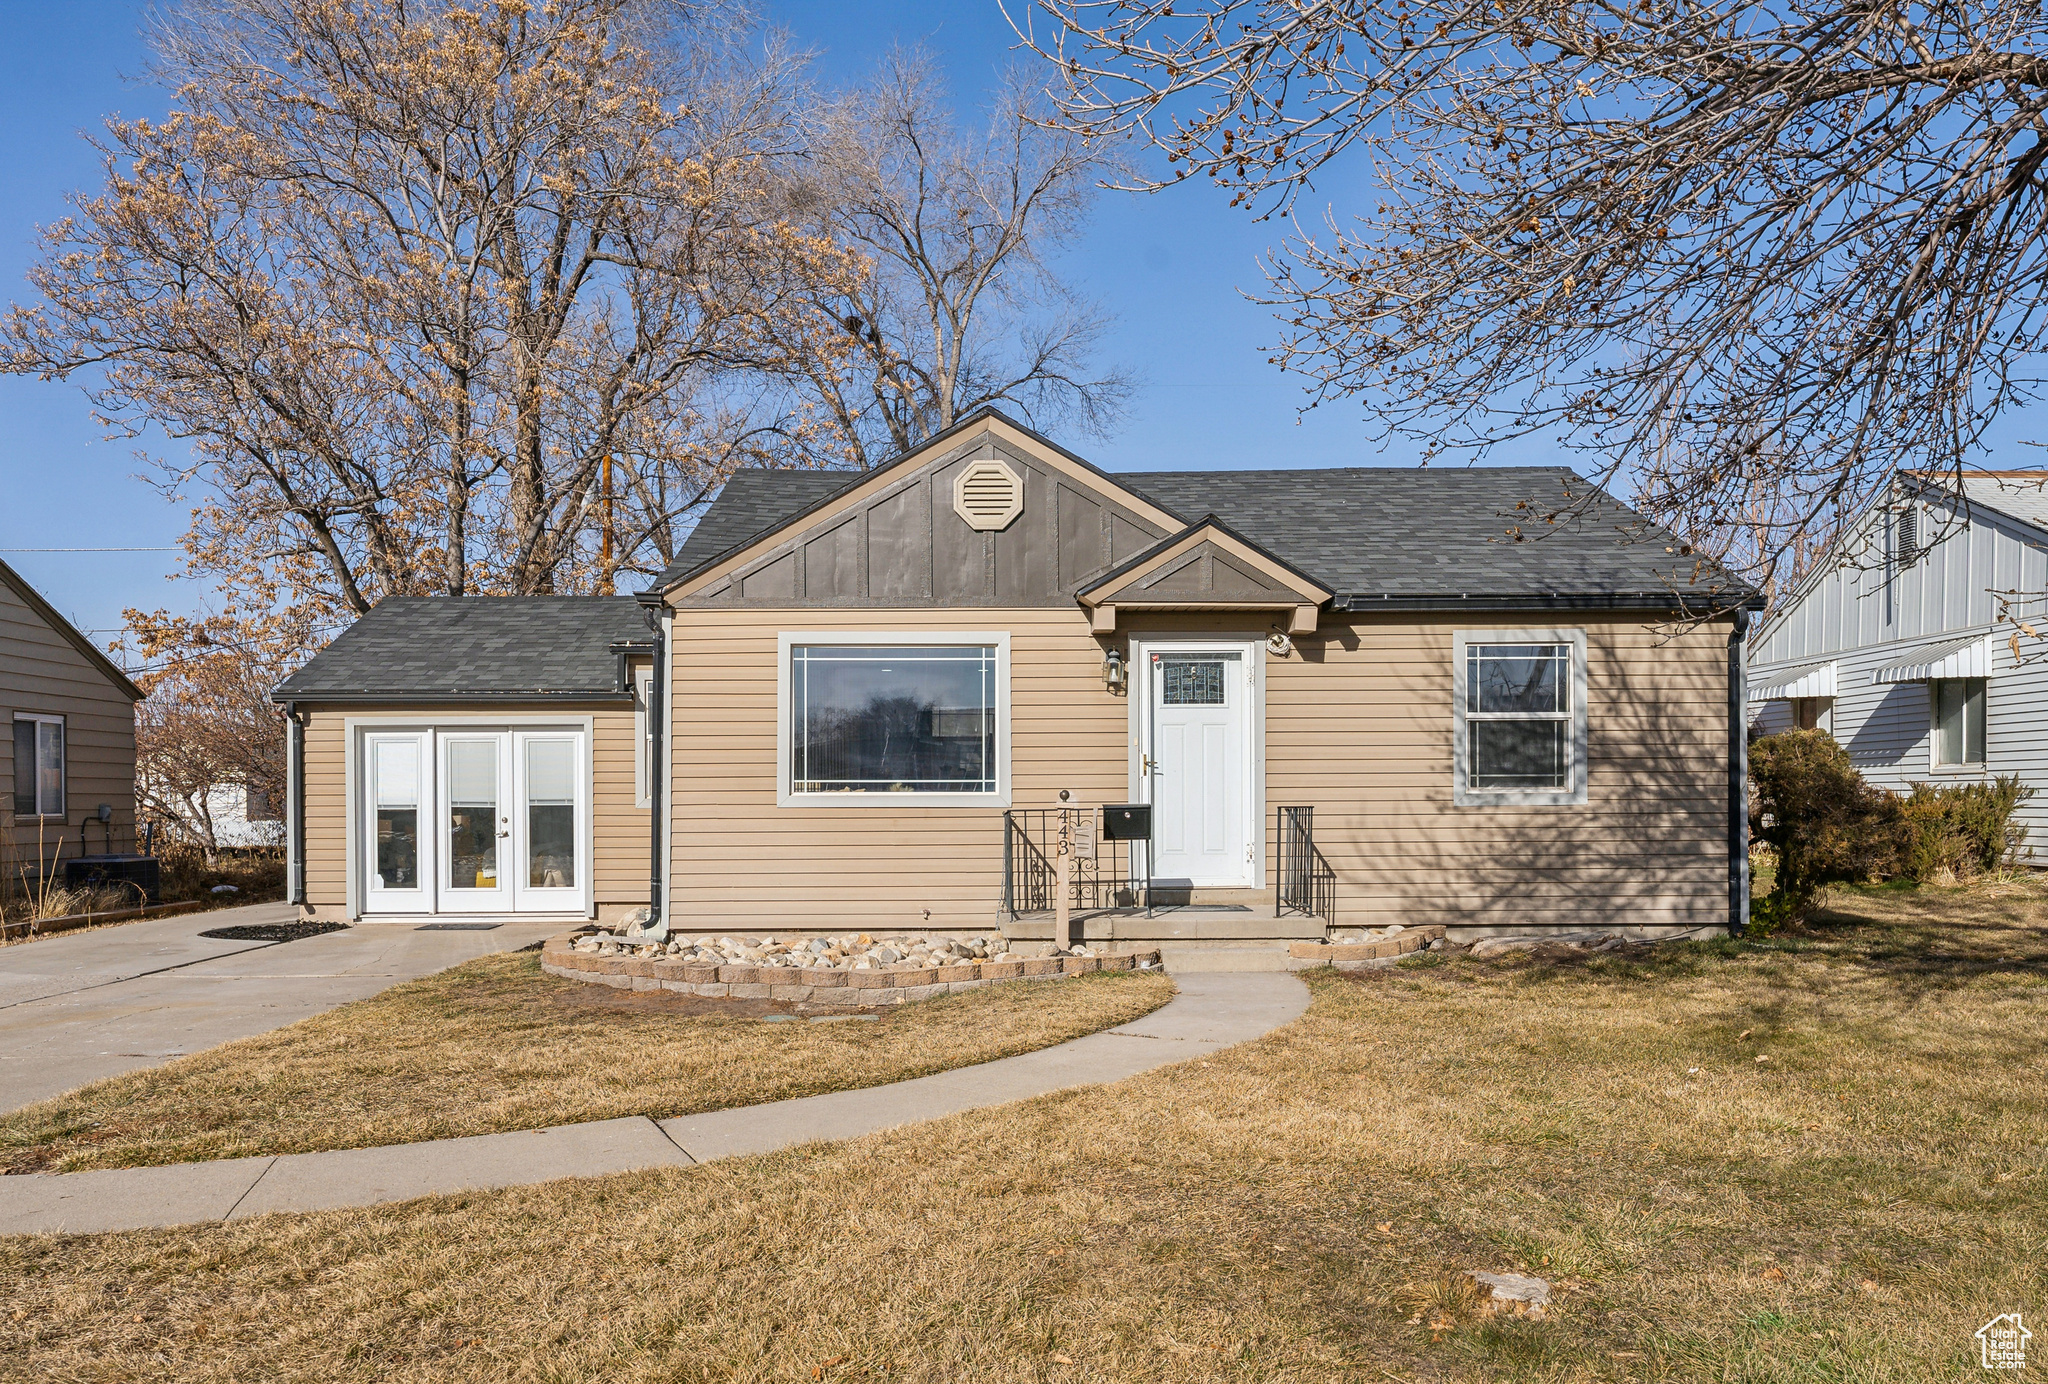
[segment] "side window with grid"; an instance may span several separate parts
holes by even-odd
[[[1474,634],[1458,636],[1455,788],[1459,804],[1558,804],[1584,801],[1585,728],[1583,635],[1532,631],[1525,639]]]

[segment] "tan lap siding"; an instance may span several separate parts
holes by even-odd
[[[1361,622],[1299,639],[1293,657],[1267,659],[1267,883],[1272,881],[1271,811],[1283,803],[1315,806],[1316,842],[1337,872],[1340,923],[1418,922],[1715,925],[1726,920],[1726,626],[1666,636],[1636,620],[1545,618]],[[1006,630],[1011,634],[1013,804],[1045,808],[1066,787],[1084,804],[1125,799],[1127,706],[1101,683],[1101,649],[1080,613],[1062,610],[744,611],[683,608],[674,621],[672,764],[674,925],[685,930],[793,927],[987,927],[998,920],[1002,851],[1000,808],[777,807],[777,640],[779,631]],[[1588,642],[1589,802],[1563,808],[1459,808],[1452,804],[1452,634],[1460,629],[1584,627]],[[1148,621],[1192,633],[1229,629],[1225,617]]]
[[[17,711],[65,717],[66,806],[63,820],[28,818],[13,822],[11,845],[18,859],[34,860],[39,840],[45,857],[55,855],[61,841],[63,857],[106,850],[110,843],[96,816],[99,803],[112,807],[111,847],[120,852],[135,849],[134,774],[134,705],[130,698],[5,582],[0,582],[0,813],[12,821],[13,757],[12,722]]]
[[[776,807],[778,634],[783,631],[1009,631],[1011,638],[1012,796],[1018,806],[1048,806],[1065,787],[1081,802],[1122,801],[1126,782],[1124,701],[1105,692],[1100,673],[1102,648],[1088,633],[1086,617],[1074,610],[861,610],[743,611],[691,608],[678,612],[674,627],[672,746],[675,861],[672,890],[678,928],[805,926],[983,928],[994,922],[1001,893],[1002,810],[976,807]]]
[[[1482,618],[1459,623],[1368,622],[1299,642],[1296,657],[1268,660],[1267,775],[1269,803],[1313,805],[1315,842],[1339,875],[1339,924],[1443,922],[1481,926],[1548,924],[1720,925],[1727,917],[1727,625],[1676,632],[1647,629],[1640,618],[1566,618],[1552,614],[1538,621]],[[1588,647],[1588,794],[1583,806],[1459,807],[1452,802],[1452,637],[1459,629],[1584,628]]]
[[[650,859],[650,812],[635,806],[635,719],[631,706],[549,704],[502,710],[505,723],[517,724],[521,716],[590,715],[593,723],[593,876],[600,915],[606,917],[646,902]],[[378,707],[374,710],[324,706],[308,710],[305,740],[306,850],[308,904],[321,916],[344,916],[347,902],[346,722],[352,715],[427,724],[452,715],[449,708]]]

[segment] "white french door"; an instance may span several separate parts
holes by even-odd
[[[580,907],[589,866],[585,849],[583,786],[587,778],[583,761],[585,738],[577,732],[519,731],[511,736],[514,800],[519,806],[519,819],[515,824],[514,908],[522,912],[566,912]]]
[[[439,732],[441,797],[440,825],[443,866],[438,913],[497,913],[512,911],[512,844],[514,811],[510,791],[510,735],[505,733]]]
[[[433,911],[433,798],[431,790],[431,737],[423,732],[371,733],[363,735],[362,854],[365,878],[364,907],[368,912],[421,913]]]
[[[1146,649],[1149,746],[1142,776],[1146,800],[1153,804],[1153,879],[1209,887],[1247,887],[1252,880],[1251,837],[1248,805],[1251,675],[1244,648],[1176,647]]]
[[[589,737],[584,728],[569,726],[520,729],[452,726],[400,731],[367,730],[362,737],[364,913],[435,914],[584,913],[589,901]]]

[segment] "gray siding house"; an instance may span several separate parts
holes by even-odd
[[[1795,597],[1761,626],[1750,642],[1748,682],[1752,731],[1762,734],[1799,726],[1829,730],[1869,782],[1904,793],[1916,782],[1957,783],[2015,773],[2036,789],[2048,789],[2048,646],[2023,632],[2022,621],[2044,632],[2042,598],[2048,591],[2048,471],[1973,472],[1958,490],[1925,480],[1901,477],[1886,497],[1846,526],[1832,564],[1814,573]],[[2048,839],[2048,791],[2022,809],[2035,841]]]

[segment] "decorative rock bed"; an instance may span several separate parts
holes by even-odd
[[[1370,966],[1388,966],[1401,956],[1429,949],[1440,949],[1446,934],[1445,925],[1407,926],[1392,924],[1384,928],[1341,931],[1325,942],[1294,942],[1289,947],[1290,961],[1294,967],[1331,965],[1340,970],[1352,970]]]
[[[1096,971],[1154,970],[1161,965],[1157,951],[1106,954],[1081,947],[1067,954],[1027,957],[1012,955],[1001,937],[954,938],[922,936],[872,937],[862,933],[830,938],[708,937],[659,944],[605,934],[568,933],[548,940],[542,948],[542,969],[550,975],[625,989],[660,990],[705,997],[786,1001],[801,1011],[879,1008],[1009,981],[1055,979]]]

